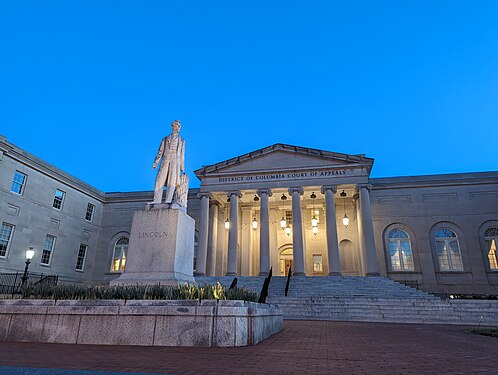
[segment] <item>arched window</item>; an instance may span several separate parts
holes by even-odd
[[[441,271],[463,271],[463,266],[459,243],[457,234],[449,228],[442,228],[436,231],[435,236],[436,251],[438,259],[439,265]]]
[[[493,227],[488,229],[484,233],[484,237],[489,264],[491,270],[498,270],[498,258],[497,254],[498,232],[498,227]]]
[[[129,239],[126,237],[120,237],[116,242],[114,247],[112,264],[111,267],[111,271],[118,272],[124,271],[126,262],[126,258],[128,249]]]
[[[394,229],[389,232],[388,240],[389,244],[389,252],[392,270],[395,271],[414,271],[414,266],[413,255],[409,235],[404,231],[400,229]]]

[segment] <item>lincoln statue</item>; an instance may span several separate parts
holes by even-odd
[[[182,185],[182,181],[181,176],[184,171],[184,161],[185,141],[179,134],[181,128],[181,124],[179,120],[174,120],[171,125],[172,129],[172,133],[162,139],[158,152],[152,167],[154,170],[160,162],[159,170],[155,182],[153,204],[161,203],[165,184],[167,189],[165,203],[172,203],[173,201],[175,190]]]

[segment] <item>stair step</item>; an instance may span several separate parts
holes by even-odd
[[[271,279],[267,301],[280,307],[285,319],[308,320],[367,321],[374,322],[453,324],[478,324],[481,317],[484,325],[498,326],[498,301],[480,300],[446,300],[383,277],[332,276],[334,277],[291,277],[288,296],[284,296],[286,277],[277,276]],[[238,286],[260,293],[265,277],[238,277]],[[218,282],[227,288],[232,282],[234,277],[197,277],[196,282],[202,284],[214,284]]]

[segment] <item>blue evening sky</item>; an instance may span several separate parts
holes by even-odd
[[[172,119],[182,120],[182,135],[187,140],[186,165],[193,186],[200,185],[192,171],[278,142],[351,154],[363,153],[375,159],[373,177],[498,170],[498,1],[490,1],[188,1],[6,1],[0,1],[0,132],[11,142],[104,191],[152,190],[155,173],[150,169],[161,138],[169,133]]]

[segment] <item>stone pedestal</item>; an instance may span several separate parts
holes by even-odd
[[[111,282],[111,285],[160,284],[175,285],[179,283],[194,282],[193,274],[194,242],[195,221],[182,210],[173,208],[169,205],[149,205],[145,211],[137,211],[134,215],[131,229],[130,240],[125,269],[121,276]]]

